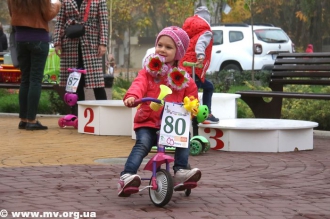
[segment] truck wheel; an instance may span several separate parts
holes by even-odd
[[[229,64],[225,66],[224,67],[222,70],[231,71],[231,72],[240,71],[238,72],[242,71],[240,67],[241,66],[239,66],[236,64]]]

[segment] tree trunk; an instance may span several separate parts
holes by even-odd
[[[314,52],[317,51],[322,51],[322,38],[323,34],[322,27],[322,2],[320,1],[315,1],[315,9],[313,18],[313,22],[311,24],[312,27],[311,32],[311,42],[314,46]]]
[[[254,73],[255,75],[254,68],[254,60],[255,56],[254,47],[254,32],[253,28],[254,22],[253,15],[254,17],[254,5],[253,0],[251,2],[251,23],[252,45],[252,55],[253,53],[252,60],[252,68],[251,77],[253,78],[251,78],[253,85],[255,82]]]

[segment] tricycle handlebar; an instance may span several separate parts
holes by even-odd
[[[183,66],[189,67],[193,67],[202,68],[203,66],[203,64],[198,64],[194,62],[190,62],[184,61],[183,64]]]
[[[68,67],[68,72],[76,72],[84,74],[86,74],[87,71],[83,69],[69,68]]]
[[[134,103],[131,107],[135,107],[142,103],[142,102],[146,102],[149,101],[154,102],[160,104],[162,104],[162,100],[160,100],[156,98],[148,97],[144,97],[146,98],[136,99]]]

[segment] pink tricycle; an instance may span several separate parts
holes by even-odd
[[[160,109],[160,107],[164,105],[162,115],[161,128],[158,134],[157,148],[157,152],[148,162],[143,169],[153,172],[151,178],[141,178],[141,180],[149,180],[149,185],[140,189],[135,187],[127,187],[124,191],[130,194],[139,192],[149,188],[149,196],[153,204],[158,207],[163,207],[170,201],[174,190],[184,185],[185,196],[189,196],[192,188],[197,187],[197,182],[186,182],[175,185],[174,184],[172,176],[170,172],[170,163],[175,161],[173,157],[165,154],[165,146],[180,147],[189,147],[189,132],[190,116],[190,112],[183,109],[183,103],[174,103],[164,102],[163,100],[165,96],[172,93],[171,89],[164,85],[160,85],[161,91],[160,97],[156,98],[147,97],[135,100],[134,108],[143,102],[147,102],[151,101],[150,107],[156,111]],[[172,122],[173,126],[171,129],[177,134],[171,135],[173,134],[164,135],[164,133],[170,133],[168,120],[169,118]],[[160,168],[165,164],[165,169]],[[180,141],[174,140],[179,138]],[[179,115],[182,117],[174,117]],[[178,113],[172,113],[177,111]]]

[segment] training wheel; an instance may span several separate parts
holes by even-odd
[[[199,155],[202,151],[203,147],[201,142],[197,140],[194,139],[190,141],[190,155],[194,156]]]

